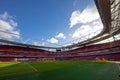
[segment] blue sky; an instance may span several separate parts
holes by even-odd
[[[94,32],[93,28],[96,30],[98,30],[102,25],[96,8],[94,2],[94,0],[0,0],[0,26],[1,30],[6,31],[20,35],[19,37],[15,35],[8,35],[10,34],[0,32],[0,36],[1,38],[10,39],[27,43],[52,46],[48,42],[55,44],[62,45],[64,45],[73,40],[80,38],[80,37],[85,35],[89,32],[90,33]],[[24,36],[29,36],[27,37],[22,37]]]

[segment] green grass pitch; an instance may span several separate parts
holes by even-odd
[[[106,62],[102,63],[91,61],[55,61],[53,62],[0,62],[0,80],[120,80],[120,77],[117,75],[120,75],[120,72],[118,66],[114,63]]]

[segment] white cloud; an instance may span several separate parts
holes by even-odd
[[[58,43],[58,40],[56,38],[53,38],[46,40],[51,43]]]
[[[67,46],[72,45],[72,43],[67,43],[63,45],[64,47]]]
[[[4,14],[0,14],[0,18],[6,20],[4,19],[8,19],[10,17],[7,12],[4,12]]]
[[[46,44],[43,42],[41,43],[37,41],[32,42],[33,45],[44,46]]]
[[[69,27],[71,28],[77,25],[77,28],[78,26],[79,25],[80,25],[79,28],[78,28],[73,32],[69,34],[71,35],[68,35],[73,39],[75,39],[71,42],[74,43],[75,43],[83,41],[93,37],[94,36],[95,36],[101,32],[103,28],[103,25],[100,19],[100,17],[96,7],[95,6],[95,5],[91,6],[88,6],[84,9],[82,11],[78,10],[73,11],[70,18],[70,24],[69,22],[70,26]]]
[[[13,20],[10,20],[10,24],[14,27],[18,26],[18,23]]]
[[[86,7],[81,13],[79,10],[73,11],[71,16],[70,19],[70,28],[71,28],[77,24],[81,23],[85,24],[93,21],[99,19],[99,15],[97,10],[95,6],[90,6]]]
[[[78,38],[84,36],[82,35],[86,35],[89,30],[91,31],[91,27],[88,25],[83,25],[81,26],[77,29],[75,31],[72,36],[72,38]]]
[[[59,38],[66,39],[66,36],[62,33],[58,33],[60,34],[56,35],[56,38]]]
[[[38,45],[40,43],[36,42],[33,42],[33,45]]]
[[[11,16],[6,12],[2,13],[4,14],[0,14],[0,38],[11,39],[16,38],[20,38],[20,33],[17,29],[16,31],[16,27],[18,26],[18,23],[14,21],[12,16]],[[7,32],[8,32],[8,33],[7,34]],[[13,34],[10,34],[11,33]],[[15,36],[15,34],[16,34],[16,35]]]
[[[4,31],[8,30],[12,31],[13,29],[13,28],[10,24],[9,22],[2,20],[0,20],[0,30],[6,30]]]
[[[103,26],[100,20],[96,20],[96,21],[91,22],[91,24],[85,24],[76,29],[72,35],[72,38],[81,38],[82,37],[87,38],[85,37],[83,36],[89,35],[87,37],[91,38],[92,37],[98,34],[99,32],[100,34],[101,29],[102,31]],[[97,33],[94,33],[95,32]],[[92,33],[94,34],[91,34]]]
[[[74,6],[76,6],[78,0],[74,0],[73,5]]]

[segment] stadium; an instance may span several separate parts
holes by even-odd
[[[72,44],[64,46],[57,47],[51,46],[44,46],[24,43],[0,38],[0,80],[27,80],[25,79],[32,80],[119,80],[120,78],[120,0],[94,0],[96,6],[100,16],[103,26],[103,27],[102,31],[98,34],[87,39],[81,41],[75,40],[72,42],[77,42]],[[0,32],[9,34],[13,35],[17,35],[8,32],[2,31],[0,31]],[[87,35],[89,36],[93,34],[94,33]],[[106,39],[111,39],[109,40]]]

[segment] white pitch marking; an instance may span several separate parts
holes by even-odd
[[[111,63],[116,63],[118,67],[119,71],[120,69],[120,61],[111,61]]]
[[[25,62],[28,66],[29,64],[29,68],[30,67],[35,71],[39,71],[37,69],[30,64],[26,62]]]

